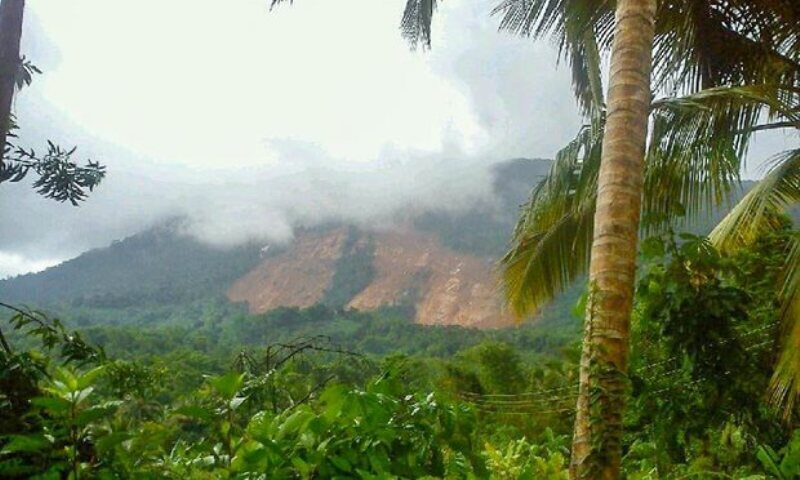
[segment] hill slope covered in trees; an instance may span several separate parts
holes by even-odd
[[[141,323],[142,307],[159,315],[147,315],[147,323],[159,321],[158,317],[180,317],[187,308],[195,311],[199,302],[222,304],[225,293],[235,301],[247,301],[252,312],[263,312],[282,306],[308,307],[318,303],[331,307],[373,310],[384,306],[409,307],[408,315],[420,323],[495,326],[511,324],[512,320],[502,313],[492,263],[503,252],[520,204],[524,202],[533,183],[550,168],[550,161],[517,159],[493,167],[495,198],[466,211],[432,210],[404,220],[401,229],[377,231],[340,224],[298,230],[296,241],[286,246],[277,245],[266,254],[260,252],[262,245],[250,244],[228,249],[210,247],[182,233],[179,218],[116,242],[106,248],[93,250],[42,272],[0,281],[0,300],[78,312],[85,323]]]

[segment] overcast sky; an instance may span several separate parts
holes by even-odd
[[[496,30],[497,20],[488,16],[492,3],[480,0],[446,0],[435,18],[433,51],[410,51],[397,31],[405,0],[303,0],[268,11],[268,0],[38,0],[28,3],[22,52],[45,72],[15,100],[25,145],[37,146],[49,137],[67,146],[78,145],[78,157],[97,159],[108,166],[108,179],[80,209],[41,199],[21,184],[0,186],[0,277],[41,268],[139,231],[168,216],[187,215],[193,235],[222,246],[254,238],[270,241],[290,239],[295,226],[332,218],[369,222],[384,221],[400,208],[464,207],[489,195],[488,165],[514,157],[551,157],[576,131],[581,122],[571,95],[567,68],[556,68],[556,52],[548,43],[514,38]],[[786,142],[777,137],[763,147],[764,153]]]

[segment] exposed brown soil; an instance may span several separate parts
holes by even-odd
[[[334,274],[336,261],[341,255],[343,244],[347,237],[347,229],[336,229],[325,233],[301,233],[295,240],[291,247],[277,255],[266,258],[260,265],[235,282],[226,295],[232,302],[247,302],[251,313],[263,313],[280,306],[310,307],[319,301],[330,284]]]
[[[458,253],[443,247],[434,238],[413,232],[374,233],[376,247],[374,265],[377,273],[374,281],[351,301],[349,306],[361,310],[371,310],[383,305],[398,304],[409,298],[416,304],[416,323],[431,325],[458,325],[485,328],[501,327],[513,324],[513,318],[502,313],[491,260]]]
[[[512,325],[515,319],[502,311],[494,273],[494,264],[491,260],[456,252],[444,247],[433,237],[406,230],[370,233],[375,247],[373,265],[376,271],[373,281],[350,301],[348,307],[368,311],[383,306],[413,303],[416,307],[416,323],[429,325],[459,325],[480,328],[494,328]],[[323,234],[300,234],[292,247],[280,254],[266,260],[259,266],[236,282],[227,295],[233,301],[247,301],[252,312],[262,313],[279,306],[309,306],[320,300],[332,280],[336,261],[340,256],[347,234],[345,229],[336,229]]]

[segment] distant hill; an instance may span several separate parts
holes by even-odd
[[[114,243],[107,247],[89,251],[76,258],[34,274],[23,275],[0,281],[0,299],[7,302],[37,305],[68,304],[79,307],[122,308],[139,305],[167,305],[185,303],[224,290],[223,286],[233,281],[254,266],[259,260],[259,246],[247,245],[225,250],[207,246],[188,236],[180,234],[180,221],[174,220]]]
[[[445,288],[443,272],[461,268],[470,279],[460,278],[462,292],[450,300],[466,306],[479,296],[490,300],[492,313],[501,314],[496,300],[491,260],[502,253],[515,220],[518,207],[526,198],[534,181],[550,169],[550,161],[517,159],[499,165],[493,170],[497,200],[459,214],[444,211],[430,211],[413,218],[403,232],[366,232],[344,224],[298,231],[298,241],[286,248],[272,249],[266,259],[260,258],[260,245],[247,245],[225,250],[213,248],[180,233],[180,220],[175,220],[114,243],[108,247],[93,250],[45,271],[0,281],[0,300],[43,307],[56,305],[82,309],[108,310],[186,305],[204,298],[223,295],[230,290],[232,299],[250,302],[251,310],[260,312],[278,306],[306,306],[316,303],[337,307],[376,308],[382,303],[415,307],[409,296],[424,298],[431,305],[436,303],[427,290]],[[417,320],[427,323],[456,323],[493,325],[508,322],[489,319],[493,314],[483,313],[484,320],[467,319],[457,313],[437,319],[423,315]],[[403,264],[390,265],[388,248],[407,248]],[[409,265],[426,255],[427,265]],[[449,293],[455,288],[451,282]]]
[[[228,298],[236,302],[247,302],[252,313],[264,313],[282,306],[309,307],[316,304],[367,311],[388,307],[399,307],[420,324],[451,325],[490,328],[512,325],[516,322],[502,307],[495,269],[496,260],[504,251],[517,217],[519,207],[527,198],[534,183],[550,169],[551,161],[516,159],[498,165],[493,169],[496,200],[461,213],[454,213],[444,210],[427,212],[412,219],[408,224],[388,230],[374,231],[347,226],[298,232],[295,242],[288,248],[266,259],[258,266],[234,283],[228,292]]]
[[[513,325],[515,320],[502,310],[495,269],[496,261],[505,250],[519,211],[534,184],[549,171],[551,161],[515,159],[493,167],[495,199],[458,214],[444,209],[425,212],[390,230],[373,230],[340,224],[298,230],[293,244],[261,252],[262,245],[246,245],[230,249],[215,249],[181,233],[181,220],[174,220],[43,271],[0,281],[0,301],[69,310],[83,323],[155,323],[195,317],[210,309],[202,302],[215,301],[214,311],[237,309],[225,302],[244,303],[252,313],[264,313],[280,307],[308,307],[318,304],[337,309],[378,310],[387,307],[398,309],[418,323],[492,328]],[[556,303],[545,315],[566,316],[581,290],[579,285]],[[705,231],[722,215],[719,211],[691,230]]]

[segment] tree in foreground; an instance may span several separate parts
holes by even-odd
[[[722,2],[697,16],[697,9],[682,12],[678,5],[662,2],[657,13],[654,64],[654,84],[677,96],[658,100],[649,105],[651,124],[641,193],[643,197],[642,231],[658,231],[682,215],[694,219],[705,208],[722,203],[738,180],[738,173],[752,133],[763,129],[782,127],[791,122],[791,98],[798,72],[791,45],[797,45],[796,5],[780,2]],[[551,174],[537,186],[521,217],[511,249],[503,261],[505,287],[512,307],[522,316],[533,312],[589,269],[590,291],[584,358],[596,356],[590,350],[598,348],[596,314],[598,290],[594,270],[597,259],[592,241],[598,242],[599,199],[602,195],[602,163],[610,143],[606,113],[601,102],[588,110],[600,110],[574,141],[558,154]],[[604,387],[603,376],[592,376],[593,361],[582,364],[582,380],[589,377],[590,388],[582,387],[575,441],[580,441],[582,429],[591,430],[592,437],[609,427],[600,417],[599,422],[580,413],[589,411],[588,401],[622,393]],[[505,15],[512,27],[523,33],[541,34],[519,18],[528,18],[518,2],[506,1],[517,6]],[[757,125],[764,112],[787,119],[767,125]],[[580,444],[573,449],[573,462],[581,463]],[[721,41],[710,42],[699,36],[701,32],[712,37]],[[626,254],[635,260],[635,242]],[[590,79],[582,84],[595,85],[600,78]],[[621,328],[613,332],[626,335],[627,331]],[[696,30],[687,29],[695,20]],[[631,169],[618,174],[631,175]],[[621,232],[612,224],[612,232]]]
[[[517,307],[544,291],[546,298],[577,273],[574,266],[589,266],[590,287],[571,471],[572,477],[617,478],[621,451],[622,416],[629,331],[642,194],[645,186],[660,192],[649,199],[658,224],[681,207],[680,200],[696,211],[704,201],[721,199],[738,177],[738,161],[747,143],[719,135],[727,120],[748,124],[755,118],[753,108],[718,113],[700,104],[716,102],[716,96],[684,102],[662,101],[660,123],[653,128],[655,136],[662,137],[664,124],[673,122],[681,126],[651,148],[654,166],[646,178],[644,162],[650,108],[651,53],[655,61],[654,87],[676,92],[742,81],[754,82],[783,71],[790,62],[767,43],[777,41],[760,28],[769,18],[784,20],[793,13],[788,2],[636,2],[616,2],[616,13],[608,2],[504,0],[494,12],[502,14],[501,27],[528,36],[554,35],[573,71],[573,82],[580,103],[592,122],[566,150],[554,169],[555,184],[573,183],[557,193],[587,201],[569,202],[569,215],[557,210],[539,211],[524,222],[536,232],[521,239],[524,246],[543,242],[557,250],[539,250],[550,263],[562,257],[545,257],[547,253],[569,254],[572,268],[535,269],[513,252],[506,258],[511,302]],[[409,2],[402,26],[407,35],[424,37],[429,44],[430,16],[436,2],[421,1]],[[607,105],[602,101],[597,50],[611,50],[611,66]],[[531,292],[515,283],[522,269],[523,276],[537,283]],[[584,240],[575,248],[576,242],[562,242],[572,235]],[[597,162],[580,162],[582,155],[592,156]],[[580,172],[585,174],[577,185],[574,181]],[[754,41],[754,33],[762,33],[764,38]],[[556,192],[537,190],[546,196]]]
[[[613,479],[619,476],[622,439],[622,417],[628,354],[628,343],[635,276],[636,250],[643,179],[643,156],[645,148],[650,97],[650,73],[656,9],[656,0],[621,0],[617,2],[614,40],[612,47],[607,109],[598,182],[589,278],[590,286],[585,335],[580,371],[579,397],[572,451],[571,474],[572,478],[594,478]],[[593,426],[591,415],[597,415],[598,419]]]
[[[62,202],[68,201],[75,205],[84,200],[93,189],[101,182],[105,175],[105,167],[96,162],[90,161],[83,167],[71,160],[76,148],[66,149],[48,141],[46,154],[37,154],[35,150],[16,146],[8,140],[14,139],[17,126],[12,111],[13,99],[16,91],[31,83],[33,74],[40,73],[39,69],[20,55],[20,46],[25,4],[25,0],[1,0],[0,5],[0,145],[3,149],[0,153],[0,182],[19,182],[31,173],[35,173],[38,178],[33,182],[33,188],[42,196]]]

